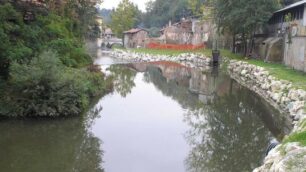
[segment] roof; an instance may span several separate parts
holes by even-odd
[[[300,1],[299,1],[288,6],[286,6],[286,7],[275,12],[276,13],[288,10],[289,9],[302,5],[304,5],[306,2],[306,0],[302,0]]]
[[[132,34],[137,33],[141,31],[143,31],[148,32],[144,29],[137,28],[135,29],[134,27],[133,29],[123,32],[125,34]]]

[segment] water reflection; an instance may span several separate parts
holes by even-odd
[[[86,120],[79,118],[67,118],[69,119],[47,120],[22,120],[0,121],[0,148],[0,165],[1,171],[10,172],[52,172],[56,171],[61,172],[104,172],[102,165],[103,151],[100,149],[101,145],[101,140],[95,137],[88,129]],[[98,113],[89,113],[89,119],[94,117]]]
[[[268,105],[260,98],[248,90],[232,80],[223,72],[219,72],[218,68],[206,69],[193,69],[184,67],[176,64],[166,62],[131,64],[125,66],[140,72],[144,72],[144,76],[143,80],[148,83],[153,83],[156,88],[166,96],[171,98],[176,101],[185,109],[184,120],[189,126],[189,128],[185,135],[186,140],[192,149],[184,162],[188,171],[234,171],[248,171],[260,165],[265,150],[271,139],[275,137],[281,139],[290,129],[290,123],[276,111]]]
[[[269,141],[273,138],[281,139],[290,129],[290,123],[260,98],[228,77],[224,72],[216,68],[189,68],[176,63],[168,62],[155,62],[109,66],[108,70],[114,81],[115,93],[101,99],[92,110],[82,117],[52,120],[20,120],[0,121],[0,167],[1,171],[17,172],[21,171],[26,172],[56,171],[65,172],[102,172],[113,168],[119,171],[147,172],[152,171],[198,172],[207,171],[249,171],[260,164]]]
[[[265,150],[272,136],[264,125],[262,125],[262,120],[260,117],[263,115],[267,115],[267,109],[262,108],[262,102],[258,101],[258,98],[242,87],[235,85],[236,89],[230,94],[228,93],[218,97],[209,105],[203,105],[196,109],[188,111],[185,116],[186,121],[190,126],[190,130],[187,132],[186,137],[192,149],[186,161],[188,168],[192,171],[248,171],[258,166]],[[285,134],[281,129],[278,134],[281,135]],[[272,129],[277,130],[276,125]]]
[[[126,97],[127,95],[127,94],[131,93],[132,88],[135,86],[134,80],[136,76],[137,72],[126,67],[118,65],[112,65],[107,69],[110,73],[111,71],[111,75],[114,79],[114,83],[113,83],[115,91],[121,95],[122,97]]]

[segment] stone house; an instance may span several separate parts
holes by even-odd
[[[182,19],[181,21],[172,25],[171,23],[166,27],[160,31],[161,33],[161,38],[160,36],[161,43],[169,44],[188,45],[201,45],[205,43],[209,40],[210,33],[212,32],[212,24],[211,22],[196,20],[198,19]]]
[[[106,28],[104,31],[102,36],[104,36],[102,37],[106,39],[110,39],[115,36],[114,35],[114,34],[110,28]]]
[[[267,33],[268,36],[263,40],[259,37],[255,48],[256,52],[266,61],[281,62],[288,66],[298,70],[306,72],[306,58],[305,60],[306,52],[306,5],[306,0],[301,1],[297,2],[275,12],[274,13],[269,22],[269,25]]]
[[[148,38],[148,31],[147,31],[143,29],[135,28],[137,29],[132,29],[124,32],[124,38],[123,43],[124,41],[124,47],[127,48],[134,48],[145,47],[146,45],[146,41]]]

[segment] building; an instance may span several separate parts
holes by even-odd
[[[306,63],[305,59],[306,53],[306,8],[306,0],[301,1],[297,2],[275,12],[274,13],[269,22],[268,33],[268,38],[261,42],[258,42],[257,46],[257,50],[261,57],[267,61],[275,61],[284,63],[284,64],[297,70],[306,71]]]
[[[160,31],[162,35],[160,39],[162,43],[168,44],[187,45],[202,45],[206,43],[209,39],[210,34],[212,31],[212,26],[211,22],[196,20],[198,19],[182,19],[181,21],[172,25],[169,21],[169,25]]]
[[[111,29],[110,28],[106,28],[102,36],[104,37],[102,38],[109,39],[110,39],[114,37],[114,35]]]
[[[143,29],[135,28],[137,29],[132,29],[124,32],[124,47],[127,48],[134,48],[145,47],[146,45],[146,41],[148,37],[148,31],[147,31]]]

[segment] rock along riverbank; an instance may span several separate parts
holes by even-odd
[[[120,50],[116,49],[117,50],[106,52],[106,53],[114,58],[127,61],[127,62],[136,63],[145,62],[166,61],[170,61],[180,63],[184,63],[184,65],[186,65],[190,67],[200,66],[201,67],[206,67],[210,65],[211,61],[211,59],[201,54],[189,53],[184,53],[176,56],[168,55],[155,55],[142,53],[138,53],[131,51],[124,50]]]
[[[295,89],[289,81],[279,80],[269,74],[264,68],[244,62],[235,60],[230,60],[228,67],[228,71],[231,77],[241,84],[247,87],[262,97],[268,102],[282,113],[286,115],[292,119],[293,130],[289,136],[305,132],[306,130],[306,115],[305,111],[306,91],[299,89]],[[265,157],[263,165],[253,170],[253,172],[269,172],[306,171],[306,148],[298,142],[292,142],[288,141],[277,146]]]
[[[236,60],[229,60],[228,68],[228,72],[233,79],[255,92],[263,98],[282,113],[292,119],[293,129],[289,137],[295,134],[306,132],[306,115],[305,111],[306,91],[299,89],[295,89],[289,81],[279,80],[271,75],[264,68],[249,64],[249,63]],[[306,147],[297,142],[290,142],[282,143],[269,152],[269,153],[265,158],[262,166],[253,170],[253,172],[269,172],[306,171]],[[211,58],[208,58],[201,54],[186,53],[175,56],[163,55],[156,55],[140,53],[136,53],[131,51],[119,50],[115,50],[107,53],[112,57],[134,63],[141,62],[168,61],[182,63],[190,67],[201,66],[208,67],[211,63]]]

